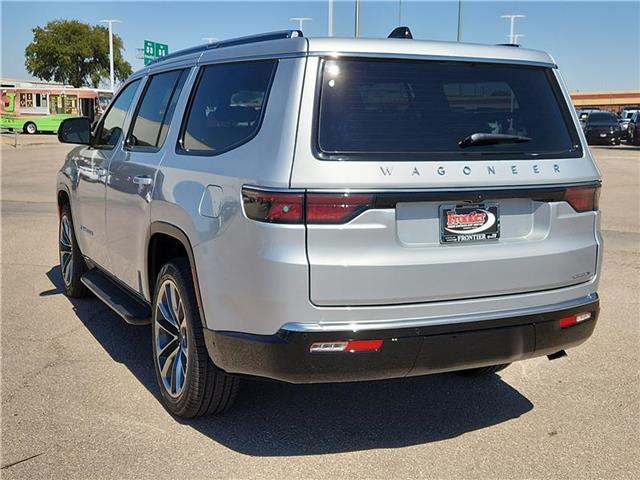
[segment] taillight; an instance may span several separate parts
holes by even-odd
[[[598,210],[599,202],[600,186],[587,186],[585,187],[570,187],[566,189],[563,199],[567,202],[578,212],[584,212]]]
[[[304,222],[304,194],[300,192],[272,192],[243,188],[242,192],[244,209],[246,216],[254,220],[271,223],[290,224],[296,224]]]
[[[306,222],[310,224],[339,224],[346,223],[373,206],[374,195],[368,194],[334,193],[307,193],[279,191],[281,192],[266,191],[250,188],[243,188],[242,192],[244,209],[247,217],[254,220],[271,223],[300,224]]]
[[[345,223],[351,220],[367,209],[373,206],[373,196],[366,194],[352,194],[348,193],[340,194],[308,193],[306,203],[306,221],[310,224],[336,224]]]

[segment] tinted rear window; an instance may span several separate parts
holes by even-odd
[[[452,62],[341,59],[323,61],[317,126],[317,150],[321,158],[332,160],[363,160],[374,157],[400,161],[415,157],[423,159],[485,158],[489,155],[508,158],[536,156],[580,156],[578,138],[550,68]],[[525,136],[531,139],[527,143],[473,146],[462,149],[458,142],[474,133],[489,133]]]
[[[588,118],[589,123],[617,123],[617,119],[612,113],[600,112],[593,112]]]

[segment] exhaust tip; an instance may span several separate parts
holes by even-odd
[[[549,355],[547,355],[547,358],[550,360],[554,360],[567,356],[567,354],[565,350],[561,350],[559,351]]]

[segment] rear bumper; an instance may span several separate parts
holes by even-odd
[[[372,380],[421,375],[511,362],[554,353],[581,344],[593,333],[599,312],[599,301],[594,293],[585,304],[565,309],[482,321],[421,326],[397,329],[321,331],[296,331],[282,329],[274,335],[255,335],[236,332],[224,332],[205,329],[205,339],[210,356],[216,365],[227,372],[262,377],[294,383],[315,383]],[[310,353],[309,348],[312,342],[327,342],[384,339],[383,347],[378,352],[347,353]],[[591,312],[590,319],[569,328],[560,328],[559,319],[570,315]]]

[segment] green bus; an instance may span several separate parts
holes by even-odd
[[[68,87],[64,85],[27,83],[8,85],[3,81],[1,89],[0,116],[0,128],[21,131],[28,134],[33,134],[41,132],[51,132],[56,133],[62,121],[66,118],[77,116],[88,116],[92,121],[103,112],[111,98],[112,94],[110,90]]]

